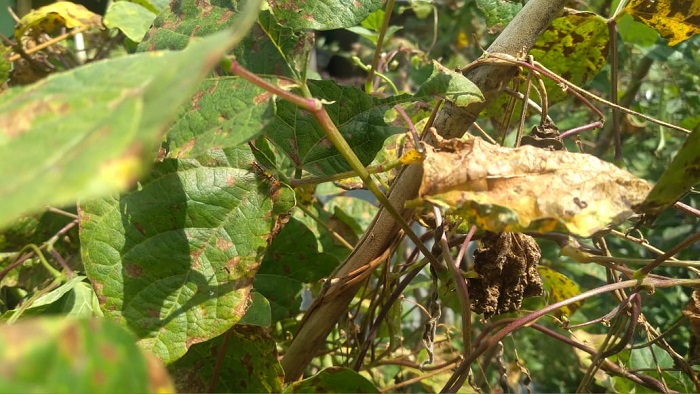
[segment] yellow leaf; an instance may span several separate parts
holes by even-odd
[[[34,36],[44,33],[50,33],[61,27],[65,27],[69,29],[80,27],[91,27],[102,28],[101,17],[81,5],[65,1],[60,1],[32,11],[21,18],[20,22],[15,32],[15,36],[19,42],[21,37],[30,30]]]
[[[561,151],[551,151],[530,146],[513,149],[492,145],[474,136],[467,140],[439,141],[438,148],[426,146],[423,177],[418,199],[407,202],[407,206],[420,206],[428,202],[445,209],[448,214],[455,214],[485,230],[496,232],[535,232],[544,233],[554,231],[566,232],[586,238],[612,224],[618,224],[633,215],[632,207],[642,202],[651,188],[647,182],[591,155]]]
[[[576,283],[563,274],[556,271],[546,266],[538,265],[537,270],[544,282],[549,288],[549,300],[550,304],[565,300],[577,295],[581,293]],[[558,310],[557,314],[561,317],[561,315],[571,316],[576,310],[582,306],[583,302],[577,302],[563,307]]]
[[[700,32],[700,26],[697,21],[700,21],[700,1],[696,0],[631,0],[624,9],[636,19],[658,31],[663,37],[669,39],[669,45],[673,46],[687,39]]]

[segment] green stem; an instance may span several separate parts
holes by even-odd
[[[41,263],[48,272],[57,280],[61,280],[65,277],[61,272],[52,267],[46,260],[39,248],[33,244],[29,244],[20,250],[20,254],[26,250],[26,249],[30,249],[34,251],[34,252],[40,260]]]
[[[376,46],[374,55],[371,66],[369,70],[367,78],[365,84],[365,90],[368,94],[373,92],[373,81],[376,69],[378,65],[384,40],[386,32],[388,29],[389,22],[393,11],[395,0],[388,0],[386,6],[382,27],[380,31]]]
[[[317,184],[337,181],[350,178],[356,176],[356,172],[351,170],[341,173],[327,176],[317,177],[308,177],[300,179],[293,179],[289,181],[290,187],[296,187],[309,184]],[[376,174],[386,172],[397,167],[402,164],[400,160],[397,159],[389,163],[366,167],[368,172],[371,174]]]

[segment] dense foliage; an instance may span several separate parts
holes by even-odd
[[[294,391],[378,392],[495,391],[699,391],[700,334],[699,225],[697,185],[700,178],[700,42],[695,35],[700,7],[691,0],[579,1],[531,0],[525,4],[503,0],[392,1],[131,0],[114,2],[102,16],[72,2],[56,2],[19,17],[14,36],[0,46],[0,392],[83,392],[146,391],[223,392]]]

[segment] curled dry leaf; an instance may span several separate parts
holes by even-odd
[[[416,207],[428,202],[459,216],[485,230],[496,232],[512,231],[519,232],[566,232],[583,237],[589,237],[608,226],[622,222],[633,214],[632,206],[642,202],[651,188],[647,182],[591,155],[559,151],[551,151],[529,146],[508,148],[492,145],[477,137],[471,137],[467,140],[442,140],[436,135],[437,147],[426,146],[423,177],[418,199],[407,202],[407,206]]]
[[[691,364],[696,365],[700,364],[700,293],[698,290],[694,290],[692,294],[691,298],[686,306],[683,310],[683,313],[689,321],[692,335],[689,342],[689,353],[688,357]]]
[[[479,314],[483,314],[485,318],[495,315],[517,311],[521,307],[523,298],[541,295],[543,290],[541,278],[537,271],[537,265],[541,257],[541,251],[535,240],[530,236],[524,234],[507,232],[498,234],[488,233],[481,239],[482,247],[474,252],[474,269],[481,277],[469,280],[469,291],[473,304],[473,310]]]

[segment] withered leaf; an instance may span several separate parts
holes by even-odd
[[[692,365],[696,365],[700,364],[700,293],[698,290],[694,290],[692,294],[691,298],[686,306],[682,311],[690,323],[691,332],[692,334],[689,345],[689,360]]]
[[[407,206],[417,206],[429,202],[459,216],[485,230],[496,232],[566,232],[583,237],[589,237],[609,225],[618,224],[633,214],[632,206],[642,202],[652,187],[646,182],[611,164],[590,155],[560,151],[551,151],[529,146],[508,148],[492,145],[477,137],[471,137],[467,140],[441,140],[436,135],[437,147],[426,146],[423,177],[418,199],[407,202]]]
[[[469,293],[473,303],[473,310],[479,314],[483,314],[485,318],[495,315],[518,311],[524,298],[542,295],[542,281],[537,271],[537,266],[541,256],[541,251],[535,240],[530,236],[523,234],[506,232],[497,234],[489,233],[482,238],[482,247],[474,252],[474,270],[479,274],[479,278],[469,279]]]

